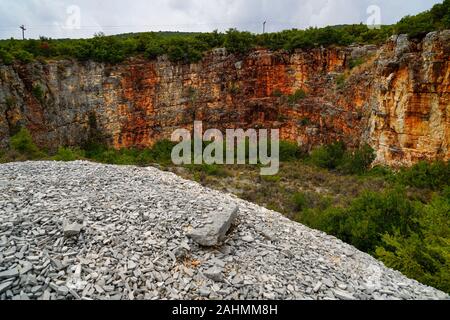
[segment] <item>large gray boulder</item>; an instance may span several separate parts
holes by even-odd
[[[232,209],[225,210],[212,216],[211,215],[212,224],[209,224],[199,229],[195,229],[188,233],[188,237],[189,237],[200,245],[210,247],[220,245],[225,238],[226,234],[230,228],[237,216],[240,208],[236,206]]]

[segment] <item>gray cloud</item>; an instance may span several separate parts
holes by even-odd
[[[143,31],[210,31],[217,29],[222,31],[232,27],[260,33],[263,21],[267,19],[267,31],[274,31],[295,28],[366,22],[368,17],[366,10],[371,5],[380,6],[382,23],[387,24],[396,22],[403,16],[420,12],[430,8],[442,0],[271,0],[107,0],[0,0],[0,38],[20,37],[21,33],[18,27],[22,23],[28,27],[27,37],[36,38],[42,35],[55,38],[70,37],[89,37],[100,31],[110,34]],[[67,10],[73,4],[81,9],[81,29],[68,29],[64,27],[69,16]]]

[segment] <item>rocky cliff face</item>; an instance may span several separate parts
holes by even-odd
[[[175,64],[162,57],[156,61],[134,58],[116,66],[92,62],[58,61],[38,62],[24,65],[0,66],[0,147],[6,147],[10,136],[21,126],[27,126],[38,144],[53,149],[60,145],[79,145],[100,131],[109,144],[117,148],[150,146],[157,140],[170,137],[172,131],[180,127],[192,128],[194,120],[203,120],[206,127],[223,129],[230,128],[279,128],[283,139],[295,141],[307,148],[341,139],[351,147],[367,142],[377,151],[377,162],[389,165],[407,165],[422,159],[449,158],[449,73],[450,31],[429,34],[421,43],[410,42],[405,36],[394,37],[380,48],[372,46],[318,49],[291,53],[257,50],[245,56],[230,55],[223,49],[218,49],[206,55],[200,63],[189,65]]]
[[[420,160],[442,158],[448,160],[450,156],[449,144],[450,140],[450,67],[449,63],[450,43],[450,31],[439,33],[431,33],[421,43],[415,44],[408,41],[406,37],[400,36],[391,40],[379,53],[374,68],[374,86],[370,101],[371,107],[368,130],[369,141],[377,151],[377,162],[395,165],[410,164]]]

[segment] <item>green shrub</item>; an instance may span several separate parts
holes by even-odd
[[[162,46],[158,43],[153,42],[149,44],[146,47],[145,53],[147,57],[151,59],[155,59],[160,56],[166,53],[166,52]]]
[[[399,270],[406,275],[424,283],[433,286],[450,294],[450,198],[443,196],[436,196],[429,205],[418,204],[419,215],[415,220],[418,224],[418,228],[419,232],[405,235],[397,232],[391,233],[387,233],[382,237],[383,242],[378,247],[376,251],[376,256],[384,262],[389,267]]]
[[[339,166],[339,170],[344,173],[349,174],[362,174],[366,172],[370,169],[371,164],[372,164],[376,157],[375,152],[370,146],[366,144],[359,149],[354,151],[347,151],[344,155],[342,160]]]
[[[336,88],[339,90],[343,89],[346,83],[346,75],[344,74],[339,75],[336,79]]]
[[[353,69],[365,63],[365,59],[361,57],[362,58],[351,59],[349,63],[349,68],[352,69]]]
[[[115,155],[113,163],[117,165],[138,165],[136,157],[132,154],[125,153],[121,152],[119,152],[119,153]]]
[[[319,147],[312,151],[309,157],[309,162],[312,164],[322,168],[333,170],[337,169],[339,171],[345,174],[357,174],[359,175],[368,172],[372,164],[376,157],[375,152],[367,143],[357,150],[346,150],[346,145],[342,142],[336,142],[331,144]]]
[[[21,62],[25,63],[29,63],[33,61],[34,61],[34,56],[30,53],[27,51],[21,49],[15,52],[13,52],[13,56],[18,60]]]
[[[292,201],[294,208],[294,209],[296,212],[300,212],[308,208],[308,202],[306,197],[305,194],[297,192],[292,196]]]
[[[61,161],[66,162],[78,160],[85,158],[85,152],[78,148],[74,148],[60,147],[57,152],[55,156],[52,158],[56,161]]]
[[[221,165],[212,164],[212,165],[207,164],[204,164],[200,165],[187,165],[186,167],[192,172],[196,174],[202,174],[204,179],[205,176],[212,176],[221,177],[223,178],[229,176],[229,174],[227,170]],[[198,176],[197,175],[198,179],[196,180],[203,180],[202,177]]]
[[[118,164],[119,160],[119,155],[117,150],[108,149],[110,150],[106,150],[97,155],[98,156],[94,159],[96,160],[103,163],[112,164]]]
[[[155,143],[155,144],[151,149],[150,153],[152,158],[157,162],[166,163],[170,163],[171,159],[172,151],[176,144],[174,142],[167,140],[162,140]]]
[[[0,163],[4,163],[8,162],[8,160],[6,156],[6,151],[5,151],[1,149],[0,150]]]
[[[90,143],[85,145],[84,154],[81,156],[103,163],[123,165],[147,165],[153,163],[167,164],[171,163],[171,154],[172,150],[175,145],[173,142],[166,140],[160,140],[152,148],[144,149],[125,149],[117,150],[109,148],[103,144],[97,143]]]
[[[42,102],[44,98],[44,92],[41,86],[39,85],[35,85],[34,87],[33,85],[32,92],[33,95],[38,101]]]
[[[6,97],[5,99],[5,103],[8,109],[9,108],[13,108],[15,104],[15,102],[14,98],[10,97]]]
[[[13,55],[8,52],[4,49],[0,48],[0,59],[4,64],[9,65],[13,63],[14,59]]]
[[[422,189],[427,189],[436,190],[440,189],[449,184],[450,178],[450,167],[448,162],[437,161],[432,163],[424,162],[420,162],[410,168],[404,168],[399,172],[397,177],[399,183],[405,185]]]
[[[167,41],[166,47],[166,51],[170,60],[174,62],[195,63],[201,60],[203,56],[203,52],[207,49],[200,42],[195,39],[187,38],[174,38]]]
[[[149,149],[144,149],[143,151],[142,149],[136,157],[136,164],[141,166],[145,166],[155,162],[154,161],[151,150]]]
[[[224,45],[228,52],[235,54],[244,54],[253,49],[254,37],[251,33],[247,32],[241,32],[235,29],[231,29],[227,31],[227,32],[224,38]]]
[[[306,32],[300,33],[292,36],[288,38],[287,43],[284,44],[284,48],[291,52],[292,52],[296,49],[309,49],[314,47],[315,43],[310,34],[311,33]]]
[[[418,214],[413,204],[406,196],[405,192],[399,188],[382,193],[366,192],[352,202],[348,208],[329,208],[322,212],[315,210],[310,210],[306,212],[302,218],[302,222],[333,235],[349,243],[366,252],[373,253],[377,246],[381,245],[383,235],[387,233],[392,234],[397,231],[402,235],[407,235],[412,230],[417,229],[414,219]]]
[[[449,199],[450,201],[450,186],[448,185],[446,186],[445,186],[441,192],[441,196],[445,199]]]
[[[313,150],[310,156],[310,162],[315,165],[322,168],[331,169],[336,169],[340,164],[346,150],[345,145],[341,142],[335,142],[335,143],[327,145],[317,148]]]
[[[288,96],[288,103],[291,105],[293,105],[297,103],[301,100],[306,98],[307,94],[306,93],[303,89],[297,89],[293,94]]]
[[[281,181],[281,177],[277,175],[267,175],[265,176],[261,176],[261,180],[266,182],[269,183],[277,183]]]
[[[221,177],[225,177],[229,175],[228,174],[227,171],[222,167],[224,166],[214,164],[212,165],[203,164],[202,166],[201,164],[201,171],[202,171],[209,175]]]
[[[101,158],[103,153],[107,151],[108,149],[104,144],[98,143],[92,141],[88,141],[88,142],[84,144],[83,149],[87,158],[97,161],[100,161]]]
[[[96,34],[94,38],[90,40],[90,43],[85,42],[82,44],[86,46],[86,49],[89,53],[90,57],[94,60],[100,62],[117,63],[122,61],[125,59],[128,48],[125,45],[124,41],[116,37],[108,37],[101,33]]]
[[[43,153],[39,149],[34,143],[31,135],[26,128],[22,128],[19,132],[10,138],[10,143],[11,149],[26,157],[26,159],[32,160],[43,156]]]
[[[280,149],[279,148],[280,161],[284,161],[283,162],[296,160],[302,158],[303,153],[297,143],[289,142],[290,141],[285,141],[281,140],[279,145]]]
[[[384,177],[388,179],[386,180],[393,180],[394,174],[394,172],[388,167],[377,165],[367,171],[367,175],[371,176],[375,176]]]

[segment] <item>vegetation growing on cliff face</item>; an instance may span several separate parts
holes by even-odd
[[[11,161],[17,161],[32,160],[39,159],[45,157],[45,153],[40,150],[34,142],[31,135],[27,129],[21,128],[15,135],[11,137],[10,142],[10,149],[3,153],[3,154],[0,158],[0,163]]]
[[[144,33],[115,36],[106,36],[101,33],[97,34],[91,39],[70,40],[70,39],[55,40],[43,37],[38,40],[0,40],[0,60],[7,65],[15,60],[23,62],[29,62],[36,58],[75,58],[81,60],[91,59],[100,62],[117,63],[130,56],[141,55],[154,59],[166,53],[171,61],[187,63],[198,62],[206,51],[216,48],[225,48],[232,54],[243,54],[256,47],[262,47],[274,50],[283,50],[293,51],[297,49],[307,49],[320,46],[329,46],[333,45],[344,46],[354,43],[369,44],[379,44],[385,41],[390,35],[402,33],[408,34],[413,38],[419,38],[434,30],[450,29],[450,0],[446,0],[441,4],[437,4],[430,10],[415,16],[407,16],[395,25],[391,26],[383,26],[379,29],[371,29],[364,25],[348,25],[320,28],[310,28],[306,30],[288,30],[276,33],[270,33],[259,35],[231,29],[225,33],[214,32],[210,33]]]

